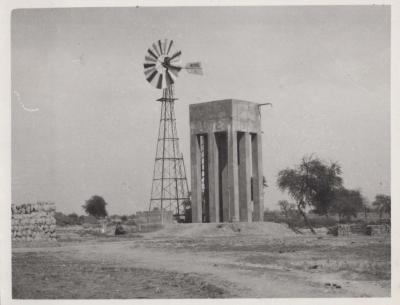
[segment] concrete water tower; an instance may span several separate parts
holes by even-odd
[[[191,164],[191,180],[192,222],[225,222],[238,221],[247,222],[263,220],[263,184],[261,128],[259,104],[251,102],[232,99],[221,100],[190,105]]]

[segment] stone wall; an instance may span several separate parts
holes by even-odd
[[[12,240],[21,241],[51,240],[56,240],[56,221],[54,217],[55,207],[54,203],[40,202],[36,203],[32,203],[18,205],[12,204],[11,208],[12,214],[12,223],[11,228],[12,236]]]
[[[390,234],[391,228],[391,226],[387,224],[374,225],[356,224],[339,224],[335,227],[338,229],[332,231],[333,235],[342,236],[347,236],[356,234],[361,235],[373,235],[371,236],[380,235],[386,235]]]
[[[386,235],[390,234],[391,230],[391,226],[387,224],[383,224],[379,225],[368,225],[366,230],[366,234],[369,235],[373,236],[380,235]]]
[[[159,210],[154,210],[152,211],[147,211],[137,212],[136,215],[136,222],[142,224],[146,223],[155,224],[161,224],[161,211]],[[173,223],[173,216],[172,211],[164,211],[163,216],[163,222],[164,224]]]

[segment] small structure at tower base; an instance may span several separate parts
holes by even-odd
[[[190,105],[191,167],[191,198],[192,222],[240,222],[263,221],[263,185],[261,128],[259,104],[235,99],[228,99]]]

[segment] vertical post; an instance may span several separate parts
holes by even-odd
[[[177,216],[179,220],[180,218],[180,208],[178,184],[178,177],[180,177],[177,164],[179,161],[179,157],[177,151],[176,142],[178,138],[177,139],[177,134],[175,129],[175,125],[173,121],[175,119],[174,116],[174,109],[173,98],[170,102],[170,110],[169,108],[172,128],[172,133],[171,138],[173,150],[173,159],[174,157],[173,164],[174,179],[175,189],[175,194],[177,209]],[[171,90],[169,90],[170,96],[171,98]]]
[[[219,218],[221,222],[226,222],[230,221],[229,210],[229,189],[228,166],[228,137],[227,132],[219,132],[214,134],[217,146],[218,156],[217,162],[218,168],[218,200],[219,204],[218,207]]]
[[[210,203],[209,182],[209,154],[208,152],[209,148],[209,143],[208,134],[204,134],[202,135],[203,143],[202,151],[203,173],[203,177],[202,177],[204,185],[203,194],[204,206],[204,210],[202,211],[204,216],[204,222],[210,222]]]
[[[210,222],[219,222],[219,177],[218,179],[219,174],[218,167],[219,169],[218,160],[218,151],[214,132],[208,132],[208,167],[209,201],[209,208]]]
[[[252,222],[251,196],[251,138],[249,132],[243,132],[240,136],[238,141],[239,161],[239,201],[240,217],[240,221],[247,222]]]
[[[252,151],[253,185],[254,207],[254,221],[263,221],[264,206],[263,201],[263,182],[262,159],[262,149],[261,132],[256,134],[252,134],[251,140],[252,144]]]
[[[201,155],[199,142],[197,134],[191,134],[191,174],[192,172],[191,181],[192,196],[191,198],[192,222],[196,223],[202,223],[202,207],[201,184]]]
[[[229,220],[234,222],[239,221],[239,201],[238,178],[238,161],[237,138],[237,133],[231,125],[228,131],[228,177],[229,199]]]
[[[162,160],[161,187],[161,195],[160,200],[161,200],[160,204],[161,218],[161,224],[163,224],[163,208],[164,188],[164,181],[165,161],[165,145],[166,131],[167,125],[166,127],[167,121],[166,113],[167,111],[167,101],[163,99],[162,103],[163,113],[164,114],[163,119],[163,129],[162,150]],[[164,99],[166,96],[166,89],[164,89],[163,94]]]

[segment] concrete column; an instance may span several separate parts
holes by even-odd
[[[210,222],[219,222],[219,179],[218,150],[214,132],[208,132],[208,171],[209,193],[209,208]]]
[[[228,132],[220,134],[217,139],[217,134],[216,136],[216,140],[218,139],[217,145],[218,149],[218,175],[219,181],[218,185],[219,195],[219,215],[220,219],[224,222],[230,221],[230,216],[229,209],[230,211],[229,196],[229,188],[228,165]],[[220,216],[222,211],[222,217]]]
[[[229,208],[229,220],[234,222],[239,221],[239,196],[238,173],[238,158],[237,151],[238,153],[237,146],[237,132],[230,125],[228,132],[228,174]]]
[[[246,132],[241,135],[239,143],[238,141],[239,161],[239,210],[240,214],[239,217],[241,222],[252,222],[251,196],[251,146],[251,138],[250,133]]]
[[[200,161],[201,155],[199,142],[197,134],[191,134],[191,198],[192,220],[193,223],[202,223],[202,214],[201,181],[201,165]]]
[[[261,133],[257,133],[252,135],[252,140],[251,138],[252,146],[252,157],[253,179],[253,188],[254,210],[254,221],[263,221],[264,206],[263,199],[263,181],[262,158],[262,148]]]

